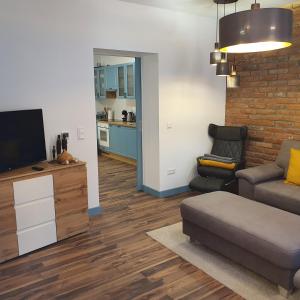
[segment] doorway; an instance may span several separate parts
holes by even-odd
[[[130,174],[130,182],[134,185],[136,190],[142,190],[143,186],[143,168],[142,145],[142,112],[141,69],[141,57],[122,56],[122,54],[114,55],[104,54],[102,50],[94,49],[94,80],[97,130],[97,141],[100,184],[105,182],[105,188],[100,187],[100,195],[108,186],[127,179],[121,173],[126,173]],[[108,181],[108,176],[121,176],[115,180],[114,183]],[[117,169],[121,172],[112,172]]]

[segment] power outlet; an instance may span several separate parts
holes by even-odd
[[[82,127],[78,127],[77,130],[77,139],[80,140],[84,140],[85,138],[85,129]]]
[[[168,175],[172,175],[176,173],[176,169],[168,169],[167,175],[168,173]]]

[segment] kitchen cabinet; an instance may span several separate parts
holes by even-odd
[[[95,97],[97,101],[100,97],[99,84],[99,70],[96,68],[94,68],[94,81],[95,93]]]
[[[126,67],[126,98],[132,99],[135,98],[135,75],[134,64],[127,64]]]
[[[112,66],[98,67],[94,69],[95,91],[95,96],[96,100],[106,99],[106,91],[117,91],[118,98],[131,99],[135,99],[135,63],[128,63],[124,64],[116,65]]]
[[[125,67],[124,65],[120,65],[117,67],[118,77],[118,96],[123,98],[123,96],[124,98],[126,93],[125,88]]]
[[[137,147],[136,132],[136,128],[133,128],[116,125],[110,125],[109,136],[110,136],[109,151],[113,153],[134,159],[136,159],[137,155]]]
[[[117,81],[117,67],[115,66],[108,66],[106,67],[105,68],[105,86],[106,90],[117,90],[118,86]]]
[[[118,75],[118,94],[119,98],[135,99],[135,72],[134,63],[130,63],[128,64],[118,65],[117,69]]]
[[[105,97],[105,68],[103,67],[99,67],[101,68],[94,68],[94,76],[95,92],[95,96],[96,100],[104,99]]]
[[[106,95],[105,90],[105,70],[102,66],[100,69],[99,67],[99,89],[100,99],[104,99]]]

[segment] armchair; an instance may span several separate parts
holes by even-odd
[[[231,170],[218,167],[201,165],[200,160],[201,156],[197,158],[197,169],[199,176],[195,177],[190,183],[190,189],[202,192],[210,192],[223,190],[224,191],[235,191],[237,186],[235,174],[236,171],[243,168],[245,164],[244,157],[245,141],[247,137],[247,127],[242,127],[220,126],[214,124],[210,124],[208,130],[209,136],[213,138],[213,144],[210,156],[217,156],[216,160],[224,158],[225,159],[231,159],[236,164],[235,168]]]

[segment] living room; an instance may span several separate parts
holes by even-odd
[[[104,0],[70,1],[3,0],[0,5],[2,23],[1,90],[0,112],[42,109],[46,160],[51,161],[58,133],[68,133],[68,152],[73,156],[75,164],[80,161],[78,180],[85,180],[82,188],[85,204],[77,209],[86,211],[81,226],[75,225],[74,233],[70,233],[71,224],[75,224],[76,216],[66,226],[66,231],[51,245],[21,255],[22,251],[16,252],[0,264],[0,299],[62,298],[83,299],[266,299],[279,299],[276,282],[271,283],[258,275],[234,269],[226,275],[220,269],[200,267],[162,243],[153,231],[181,222],[180,205],[184,199],[199,195],[199,191],[190,191],[189,184],[197,174],[196,158],[210,152],[214,140],[207,132],[210,123],[222,126],[247,127],[247,138],[245,142],[245,168],[275,163],[283,141],[300,141],[300,86],[300,43],[300,11],[297,4],[287,1],[261,1],[261,8],[283,7],[294,12],[292,46],[279,50],[247,54],[228,54],[228,62],[235,65],[239,81],[239,87],[226,89],[226,77],[216,76],[216,68],[209,65],[209,55],[216,40],[216,3],[212,1],[134,1]],[[137,57],[141,59],[142,100],[140,129],[143,133],[142,146],[142,192],[135,187],[136,171],[120,163],[111,169],[111,180],[99,182],[95,122],[94,68],[93,49],[100,49],[101,54]],[[72,165],[49,169],[47,176],[52,174],[54,187],[51,193],[55,195],[57,179],[68,178],[72,181]],[[235,4],[226,4],[225,14],[229,14],[249,9],[252,1],[239,1]],[[292,299],[300,299],[299,293],[293,285],[293,290],[285,287],[284,292]],[[30,180],[41,172],[37,170],[22,177]],[[239,278],[248,275],[249,285],[240,284]],[[60,201],[65,199],[65,186],[57,188],[62,195]],[[21,189],[20,197],[31,194],[31,190]],[[64,207],[72,211],[76,211],[71,201]],[[219,2],[219,18],[223,17],[223,5]],[[9,197],[17,197],[17,187]],[[5,198],[5,191],[0,189],[0,198]],[[21,176],[18,168],[12,176]],[[104,196],[99,198],[99,184]],[[4,227],[6,214],[1,215]],[[5,252],[2,242],[0,254]],[[12,209],[18,206],[15,199]],[[7,232],[1,226],[0,233]],[[109,185],[110,193],[105,192]],[[204,256],[209,260],[213,256]]]

